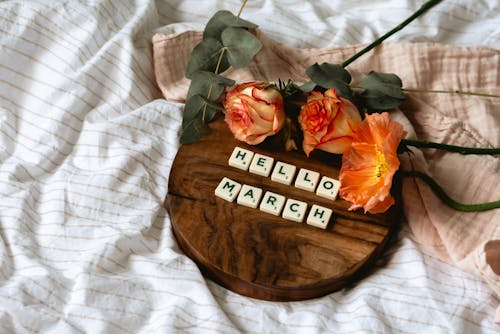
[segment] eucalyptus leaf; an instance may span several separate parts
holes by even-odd
[[[260,51],[262,44],[259,39],[245,29],[234,27],[229,27],[224,29],[221,35],[221,40],[227,52],[229,62],[234,68],[239,68],[247,66],[256,54]]]
[[[187,95],[188,100],[191,96],[198,95],[208,97],[208,93],[210,89],[210,86],[212,86],[211,92],[209,100],[215,101],[221,94],[227,86],[233,86],[236,82],[233,80],[214,73],[205,71],[198,71],[193,73],[191,79],[191,83]]]
[[[187,99],[186,102],[183,115],[182,129],[185,130],[194,119],[199,118],[201,121],[202,115],[201,117],[201,112],[206,102],[204,97],[200,95],[194,95]]]
[[[383,73],[372,71],[357,85],[365,90],[359,96],[362,102],[367,108],[377,110],[386,110],[398,107],[404,100],[405,96],[402,90],[402,81],[397,75],[389,73]]]
[[[307,81],[309,82],[303,83],[300,87],[299,85],[299,89],[306,93],[308,93],[312,91],[316,87],[316,83],[312,81]]]
[[[208,22],[205,28],[203,35],[203,39],[213,38],[220,41],[222,32],[228,27],[237,27],[251,29],[258,28],[255,24],[237,17],[230,12],[225,10],[221,10],[214,14],[214,15]]]
[[[195,118],[189,122],[186,127],[183,131],[180,140],[181,144],[188,144],[199,140],[202,136],[208,132],[208,126],[202,122],[201,118]]]
[[[349,86],[351,80],[351,76],[348,71],[343,68],[340,64],[336,64],[322,63],[320,66],[317,62],[306,69],[306,73],[309,77],[315,84],[325,88],[334,88],[340,96],[347,98],[351,98],[353,96],[353,92]]]
[[[194,47],[187,65],[186,72],[186,77],[192,79],[193,74],[198,71],[202,71],[215,72],[219,58],[223,48],[223,45],[217,40],[213,38],[209,38],[204,40]],[[218,72],[222,72],[228,69],[230,65],[225,54],[219,66]]]

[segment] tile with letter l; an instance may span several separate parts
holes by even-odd
[[[275,166],[271,175],[271,180],[277,182],[287,185],[291,185],[296,170],[296,166],[279,161],[278,161]]]
[[[335,200],[338,194],[340,186],[340,182],[337,180],[330,178],[326,176],[323,176],[320,182],[316,191],[317,195],[328,199]]]
[[[313,204],[309,213],[307,220],[307,224],[310,225],[314,226],[319,228],[326,229],[332,215],[332,210],[315,204]]]
[[[303,168],[301,168],[298,173],[297,178],[295,182],[295,187],[308,191],[313,192],[315,189],[319,179],[320,174],[317,172],[313,171]]]
[[[249,171],[252,173],[263,176],[268,177],[271,171],[273,163],[274,163],[274,158],[256,153],[255,153],[249,168]]]
[[[229,202],[233,202],[236,197],[238,194],[241,188],[241,184],[230,179],[225,177],[223,177],[223,178],[215,190],[215,195]]]
[[[237,203],[246,206],[253,208],[257,208],[259,202],[262,195],[262,189],[245,184],[241,187],[237,200]]]
[[[280,195],[269,191],[266,191],[262,200],[259,207],[261,211],[272,214],[278,216],[279,216],[282,210],[286,200],[285,196]]]
[[[282,216],[283,218],[297,222],[302,223],[307,209],[307,203],[300,201],[294,199],[288,198],[285,205]]]
[[[230,166],[238,168],[247,171],[249,167],[254,154],[253,152],[239,147],[235,147],[229,159],[228,163]]]

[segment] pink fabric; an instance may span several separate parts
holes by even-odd
[[[418,180],[405,179],[403,186],[403,200],[406,219],[417,240],[440,258],[465,270],[481,276],[500,297],[500,209],[477,213],[465,213],[456,211],[443,204],[426,184]],[[352,75],[354,84],[371,70],[394,73],[401,77],[405,88],[458,90],[500,94],[500,54],[497,50],[481,47],[455,47],[428,43],[400,44],[385,43],[374,50],[358,59],[348,67]],[[407,99],[399,111],[392,112],[392,117],[402,123],[411,138],[464,146],[485,147],[500,147],[500,99],[450,94],[428,93],[407,93]],[[500,160],[498,156],[463,155],[436,150],[415,150],[413,155],[401,154],[401,167],[405,170],[415,169],[428,173],[441,185],[452,198],[464,203],[490,202],[500,199]],[[263,48],[248,68],[229,71],[225,74],[240,83],[253,80],[275,81],[291,79],[297,82],[304,82],[308,80],[304,72],[305,68],[316,62],[340,63],[363,47],[357,46],[329,49],[296,49],[271,40],[257,30],[257,35],[263,43]],[[183,102],[190,82],[183,75],[192,48],[201,38],[202,32],[190,31],[184,33],[165,36],[158,34],[153,37],[153,45],[155,72],[158,84],[166,99]],[[495,321],[500,323],[500,305],[496,311]]]

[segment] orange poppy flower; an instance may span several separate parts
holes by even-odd
[[[397,149],[401,140],[406,134],[401,124],[390,120],[388,112],[367,115],[365,120],[355,129],[351,145],[344,153],[339,178],[341,183],[340,196],[353,204],[348,210],[353,210],[363,207],[365,212],[376,213],[384,212],[394,204],[394,199],[390,194],[393,176],[398,169],[400,164],[397,155]]]

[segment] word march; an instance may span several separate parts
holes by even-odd
[[[296,176],[297,166],[280,161],[274,162],[274,158],[256,153],[236,146],[227,163],[233,167],[255,174],[267,177],[271,176],[271,180],[290,186],[294,181],[294,186],[300,189],[315,193],[319,196],[332,200],[336,199],[340,186],[339,181],[326,176],[322,176],[316,171],[300,168]],[[283,218],[300,223],[304,220],[308,206],[305,202],[301,201],[268,191],[263,194],[263,189],[246,184],[241,184],[224,176],[215,190],[216,196],[230,202],[236,200],[238,204],[254,208],[258,207],[261,211],[278,216],[281,214]],[[325,229],[330,221],[333,210],[313,203],[306,220],[307,224]]]

